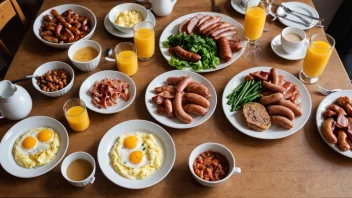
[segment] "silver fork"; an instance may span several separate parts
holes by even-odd
[[[329,90],[324,88],[319,85],[315,86],[317,87],[318,91],[324,95],[328,95],[335,92],[340,91],[341,91],[341,89],[337,89]]]
[[[212,6],[212,12],[220,12],[220,10],[219,6],[216,6],[215,1],[216,0],[211,0]]]
[[[323,18],[319,18],[312,16],[302,13],[292,10],[288,7],[282,4],[280,4],[283,9],[287,12],[293,14],[291,13],[296,13],[312,19],[318,20],[322,22],[325,20]]]

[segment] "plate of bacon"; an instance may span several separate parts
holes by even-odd
[[[252,137],[263,139],[278,139],[286,137],[293,134],[302,128],[307,121],[310,115],[312,107],[312,102],[308,91],[301,81],[291,74],[285,71],[279,69],[268,67],[255,67],[243,71],[232,78],[224,89],[222,101],[223,110],[227,118],[234,127],[243,133]],[[261,86],[260,97],[253,101],[244,104],[242,108],[236,111],[231,110],[231,105],[228,105],[229,95],[234,92],[241,83],[250,80],[256,82],[260,82]]]
[[[84,101],[86,105],[89,109],[98,113],[106,114],[110,114],[118,112],[123,110],[129,106],[133,101],[136,95],[136,88],[135,84],[131,78],[124,74],[120,72],[111,70],[104,71],[98,72],[88,77],[82,84],[79,91],[80,99]]]

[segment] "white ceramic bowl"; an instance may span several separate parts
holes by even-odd
[[[143,21],[147,20],[148,14],[147,9],[143,6],[133,3],[126,3],[118,5],[111,9],[108,16],[109,20],[114,27],[121,32],[130,33],[133,31],[133,27],[126,27],[115,24],[115,20],[119,13],[128,10],[133,10],[138,11],[142,14],[143,18]]]
[[[71,66],[63,62],[57,61],[51,61],[53,62],[48,62],[38,67],[35,71],[33,75],[36,76],[40,76],[51,70],[63,69],[67,73],[70,78],[70,81],[68,85],[62,89],[54,92],[47,92],[42,90],[36,82],[37,81],[34,77],[32,80],[32,83],[35,88],[41,93],[47,96],[52,97],[57,97],[61,96],[65,94],[72,88],[74,81],[74,72]]]
[[[64,44],[56,43],[52,43],[45,40],[41,38],[39,34],[39,30],[44,20],[44,16],[47,14],[51,14],[50,13],[52,9],[56,9],[57,10],[59,14],[61,14],[69,9],[73,9],[73,12],[77,13],[81,16],[86,16],[89,20],[88,24],[90,24],[91,31],[83,38],[79,40],[85,40],[89,39],[93,35],[96,28],[97,21],[95,16],[92,11],[85,7],[79,5],[71,4],[65,4],[63,5],[57,6],[49,9],[41,13],[36,19],[33,25],[33,31],[36,37],[45,44],[52,47],[57,48],[65,49],[69,48],[72,44],[73,43],[62,43]]]
[[[131,120],[124,122],[120,123],[113,127],[104,135],[99,144],[98,151],[98,161],[100,168],[106,177],[115,184],[125,188],[132,189],[141,189],[149,187],[154,185],[158,183],[166,177],[173,167],[176,156],[176,151],[174,143],[172,138],[167,131],[160,126],[152,122],[144,120]],[[148,177],[142,180],[134,180],[128,179],[119,175],[112,167],[109,154],[116,141],[118,137],[126,133],[132,133],[135,132],[140,132],[153,134],[156,139],[159,146],[163,151],[162,163],[161,167]]]
[[[96,41],[90,40],[81,40],[76,42],[72,45],[71,46],[68,51],[68,56],[74,66],[78,68],[79,70],[87,72],[89,71],[93,71],[99,64],[101,56],[102,50],[100,45]],[[93,60],[85,62],[81,62],[73,60],[73,57],[77,50],[78,50],[84,47],[91,47],[97,51],[99,53],[98,54]]]
[[[223,145],[215,143],[205,143],[198,146],[194,149],[190,155],[189,160],[189,167],[192,174],[195,179],[201,184],[208,187],[212,187],[220,184],[224,182],[230,178],[233,174],[239,174],[241,173],[241,169],[239,167],[235,167],[235,158],[231,151]],[[202,179],[195,174],[193,168],[193,164],[195,161],[198,155],[209,150],[220,153],[221,154],[226,158],[229,163],[229,171],[227,176],[223,179],[219,181],[207,181]]]
[[[67,150],[69,142],[69,139],[66,128],[58,121],[52,118],[43,116],[36,116],[27,118],[19,122],[9,129],[2,139],[0,146],[0,159],[1,165],[8,173],[17,177],[24,178],[30,178],[39,176],[44,174],[54,168],[61,160],[64,156]],[[22,135],[30,130],[39,127],[49,127],[55,130],[59,134],[60,140],[60,144],[59,149],[55,157],[47,164],[43,166],[35,168],[28,169],[18,165],[13,156],[12,153],[13,146],[16,140]]]
[[[93,184],[95,180],[95,177],[94,177],[96,169],[96,164],[94,158],[89,154],[85,152],[75,152],[71,154],[64,159],[61,165],[61,172],[64,178],[71,184],[77,187],[83,187],[88,185],[89,184]],[[87,161],[92,165],[93,169],[91,174],[85,179],[81,181],[75,181],[68,178],[67,173],[67,169],[70,164],[77,159],[82,159]]]

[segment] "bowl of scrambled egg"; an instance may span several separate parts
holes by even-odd
[[[174,142],[168,132],[158,125],[149,121],[141,120],[131,120],[119,124],[110,129],[104,136],[100,142],[98,149],[98,162],[101,169],[105,176],[114,183],[122,187],[133,189],[141,189],[149,187],[159,182],[168,175],[174,164],[176,153]]]
[[[121,32],[130,33],[133,31],[133,26],[139,22],[147,20],[148,13],[146,8],[140,5],[133,3],[126,3],[116,6],[110,10],[109,15],[109,20],[114,27]]]
[[[61,160],[65,154],[68,146],[68,135],[64,126],[58,121],[52,118],[43,116],[37,116],[33,117],[30,117],[21,121],[16,124],[6,133],[1,142],[0,149],[0,162],[5,171],[15,176],[23,178],[29,178],[41,175],[53,169]]]

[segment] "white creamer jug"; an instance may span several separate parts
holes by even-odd
[[[149,0],[152,4],[152,11],[158,16],[165,16],[169,15],[172,11],[175,4],[177,0]]]
[[[28,92],[22,87],[21,86],[12,84],[9,80],[4,80],[0,82],[0,119],[5,118],[9,119],[10,120],[19,120],[25,118],[30,112],[32,108],[32,100]]]

